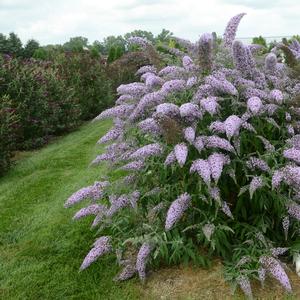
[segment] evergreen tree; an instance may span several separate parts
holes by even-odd
[[[115,60],[116,54],[116,48],[115,46],[111,46],[109,50],[107,61],[109,63],[113,62]]]
[[[7,40],[7,52],[16,56],[21,56],[23,51],[22,44],[22,43],[19,37],[15,33],[11,32],[10,34],[9,32],[9,36]]]
[[[23,57],[28,58],[32,57],[37,49],[40,47],[38,42],[36,40],[32,39],[28,40],[24,48],[23,55]]]
[[[7,53],[8,51],[8,42],[6,36],[4,34],[0,33],[0,53]]]

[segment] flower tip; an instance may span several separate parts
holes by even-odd
[[[81,272],[87,268],[87,266],[85,266],[82,264],[79,269],[78,271]]]

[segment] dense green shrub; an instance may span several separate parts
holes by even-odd
[[[158,67],[163,64],[161,57],[158,54],[153,48],[142,51],[137,51],[129,52],[123,55],[123,56],[107,66],[107,72],[109,77],[112,81],[112,85],[114,92],[118,86],[123,83],[129,83],[137,80],[136,71],[142,66],[151,64]]]
[[[60,77],[66,84],[68,88],[72,88],[74,90],[75,96],[79,101],[80,111],[80,118],[86,120],[91,118],[104,109],[112,105],[113,97],[111,83],[107,75],[104,67],[100,59],[94,58],[88,53],[66,53],[58,56],[55,60],[56,67],[58,68]]]
[[[15,140],[16,134],[18,130],[18,121],[15,109],[13,109],[11,101],[8,96],[2,96],[0,99],[0,175],[7,170],[10,165],[11,158],[12,152],[15,148]]]
[[[80,119],[80,112],[78,102],[75,96],[74,89],[67,86],[63,80],[61,80],[57,71],[51,62],[39,62],[32,59],[23,61],[7,56],[1,59],[0,75],[1,79],[0,88],[0,95],[9,95],[12,100],[12,106],[16,111],[20,124],[20,131],[17,140],[18,148],[32,148],[44,144],[51,135],[59,134],[76,126]]]

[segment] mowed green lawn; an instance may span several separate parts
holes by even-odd
[[[72,216],[80,207],[65,209],[63,205],[68,196],[82,187],[91,184],[105,173],[105,169],[100,167],[88,167],[89,163],[102,148],[95,143],[102,136],[110,126],[109,121],[84,125],[80,130],[62,138],[41,150],[29,153],[18,161],[4,177],[0,178],[0,299],[136,299],[140,298],[140,291],[137,279],[117,284],[112,281],[118,270],[114,257],[103,257],[86,270],[82,272],[78,272],[80,264],[90,248],[96,237],[95,232],[90,230],[91,218],[72,222]]]

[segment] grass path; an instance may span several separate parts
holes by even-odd
[[[207,300],[232,299],[244,299],[240,292],[232,298],[229,286],[224,282],[221,265],[214,266],[211,270],[175,267],[152,272],[145,286],[141,286],[137,278],[118,284],[111,281],[118,271],[114,258],[108,256],[100,259],[86,270],[80,273],[78,271],[80,265],[95,239],[95,232],[89,230],[91,219],[82,220],[77,222],[72,221],[72,216],[80,207],[65,209],[63,205],[66,199],[75,191],[93,182],[106,173],[104,169],[87,167],[92,159],[101,151],[101,147],[95,145],[99,137],[104,134],[109,126],[109,121],[84,125],[80,130],[62,138],[41,150],[22,154],[16,165],[0,181],[0,300],[25,299],[31,300],[98,299],[108,300],[139,299],[151,300],[158,299],[172,300],[203,299]],[[263,290],[256,285],[254,289],[258,299],[300,299],[300,282],[294,271],[290,271],[295,296],[287,297],[277,283],[269,281]]]
[[[79,273],[78,269],[95,238],[95,232],[89,230],[91,220],[74,222],[70,219],[78,208],[65,210],[63,206],[64,202],[68,196],[81,187],[91,184],[101,176],[101,168],[88,168],[89,163],[102,148],[94,145],[99,137],[104,134],[110,123],[85,124],[80,130],[61,139],[41,150],[28,153],[24,158],[20,159],[7,175],[0,179],[0,299],[100,299],[136,299],[140,298],[135,280],[120,284],[112,283],[112,279],[116,273],[117,267],[114,260],[108,257],[100,260],[84,272]]]

